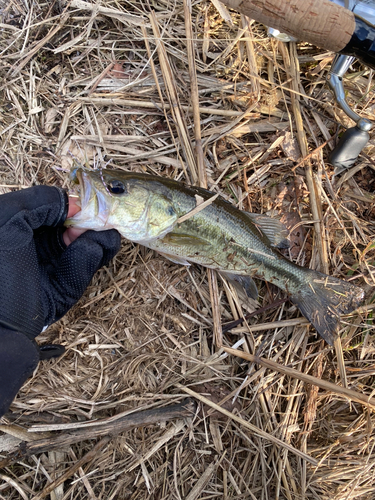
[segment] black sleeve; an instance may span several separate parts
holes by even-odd
[[[39,361],[39,352],[38,348],[34,342],[21,333],[0,328],[0,417],[7,411],[14,398],[26,379],[30,377],[37,366]]]

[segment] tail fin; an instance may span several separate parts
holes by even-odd
[[[307,286],[302,289],[295,295],[291,297],[292,302],[296,304],[302,313],[313,325],[326,342],[333,346],[334,341],[337,336],[339,326],[340,314],[346,314],[356,309],[364,298],[364,291],[360,288],[353,285],[347,282],[324,274],[316,271],[308,271],[308,281]]]

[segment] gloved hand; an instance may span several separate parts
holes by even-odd
[[[45,186],[37,186],[24,190],[0,195],[0,417],[7,410],[11,402],[26,379],[30,376],[40,360],[51,356],[42,352],[33,339],[47,326],[61,318],[80,298],[89,284],[95,272],[101,267],[108,264],[120,248],[120,234],[114,230],[98,232],[88,231],[82,234],[68,246],[64,243],[63,234],[65,230],[62,226],[68,213],[68,196],[61,188]]]

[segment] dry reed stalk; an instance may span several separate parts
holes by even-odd
[[[74,9],[85,10],[90,11],[95,13],[95,15],[102,14],[111,17],[124,23],[128,23],[140,26],[143,26],[145,21],[142,17],[133,15],[123,11],[116,9],[104,7],[100,5],[94,5],[88,2],[81,0],[70,0],[69,6]]]
[[[181,224],[183,222],[187,220],[204,209],[208,206],[211,205],[214,201],[219,195],[218,193],[207,200],[203,202],[197,199],[199,198],[203,199],[197,195],[196,196],[197,200],[197,204],[196,207],[189,212],[182,216],[177,220],[177,223]]]
[[[41,500],[51,493],[56,488],[70,478],[77,471],[85,464],[95,459],[98,453],[102,452],[102,449],[110,442],[110,437],[105,437],[98,441],[95,445],[90,452],[77,461],[63,474],[47,486],[44,488],[42,492],[32,497],[31,500]]]
[[[199,187],[207,188],[207,184],[206,171],[204,167],[204,159],[202,146],[201,129],[201,122],[199,106],[198,86],[195,62],[195,49],[193,41],[193,35],[191,15],[191,2],[188,0],[184,0],[185,27],[186,31],[186,41],[189,66],[190,87],[193,112],[195,143],[196,158]]]
[[[287,71],[290,75],[292,88],[295,92],[290,94],[294,117],[296,121],[297,136],[302,155],[305,158],[308,154],[308,147],[306,135],[304,129],[303,122],[299,100],[300,84],[300,70],[298,62],[295,43],[290,43],[290,55],[285,48],[283,52]],[[319,193],[314,179],[311,163],[308,161],[305,167],[306,175],[306,180],[310,194],[310,202],[312,215],[315,221],[315,233],[323,272],[329,273],[327,253],[326,242],[324,238],[324,229],[322,226],[322,210]]]
[[[241,15],[241,20],[243,28],[246,28],[245,34],[247,39],[245,41],[248,61],[250,72],[250,79],[253,91],[255,95],[255,99],[258,101],[260,97],[260,86],[259,77],[257,69],[256,55],[255,55],[253,39],[253,34],[251,26],[252,23],[250,19],[243,15]]]
[[[10,69],[10,77],[16,77],[19,72],[27,65],[36,53],[41,50],[43,46],[47,44],[52,37],[59,31],[63,28],[64,24],[68,21],[69,15],[65,13],[60,17],[58,24],[52,28],[44,38],[29,49],[27,54],[22,54],[22,58],[15,63]]]
[[[168,128],[175,143],[173,132],[169,123],[168,117],[165,112],[166,108],[162,91],[159,84],[157,75],[148,38],[148,33],[145,26],[142,26],[142,32],[144,36],[145,42],[146,47],[151,68],[154,79],[158,92],[159,98],[161,102],[161,108],[163,109],[166,120],[168,124]],[[183,160],[178,153],[180,162],[187,178],[188,175],[186,169],[185,164]],[[178,151],[179,149],[176,144],[176,150]],[[171,109],[172,105],[169,105],[169,109]]]
[[[184,386],[178,385],[179,388],[183,391],[216,410],[240,424],[243,427],[247,428],[263,438],[268,440],[272,442],[280,447],[284,447],[289,451],[299,456],[316,467],[319,463],[310,456],[303,453],[289,445],[285,443],[257,427],[225,409],[213,402],[207,398]]]
[[[135,100],[119,98],[93,97],[80,97],[76,100],[80,101],[105,106],[111,105],[130,106],[137,108],[156,109],[163,109],[170,110],[172,106],[168,103],[148,102],[141,100]],[[210,107],[204,107],[200,106],[198,110],[200,114],[216,115],[220,116],[233,117],[243,116],[244,112],[240,111],[217,109]],[[181,105],[181,109],[185,111],[191,111],[191,105]]]
[[[181,146],[183,148],[185,160],[189,169],[189,173],[193,184],[196,184],[198,180],[196,161],[193,153],[192,146],[185,121],[181,112],[179,100],[176,90],[173,73],[168,60],[168,56],[160,33],[155,14],[151,12],[150,19],[155,39],[156,47],[159,57],[160,65],[167,93],[168,98],[170,102],[170,110],[177,129]]]
[[[286,375],[289,375],[310,384],[316,385],[321,388],[331,392],[345,396],[354,401],[367,405],[370,407],[375,407],[375,399],[366,396],[358,392],[345,387],[341,388],[341,387],[331,383],[303,373],[296,370],[295,369],[280,365],[271,360],[267,360],[238,350],[227,347],[222,347],[225,351],[231,354],[236,355],[265,367],[275,370]]]

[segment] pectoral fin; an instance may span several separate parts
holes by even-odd
[[[257,226],[262,233],[268,238],[272,246],[279,248],[285,249],[290,247],[290,242],[288,238],[289,233],[286,227],[277,219],[260,214],[256,214],[247,212],[244,212],[251,220],[253,224]]]
[[[190,254],[191,255],[201,253],[206,250],[211,246],[210,242],[200,237],[172,231],[165,236],[160,240],[160,245],[155,246],[154,249],[166,258],[175,263],[187,266],[192,263],[188,260]],[[186,258],[180,255],[182,254],[187,256]],[[162,248],[161,252],[157,247]]]
[[[191,247],[198,251],[211,246],[211,244],[208,240],[199,237],[181,233],[176,233],[172,231],[165,236],[161,241],[167,245],[172,246],[182,247],[181,246],[187,247]]]

